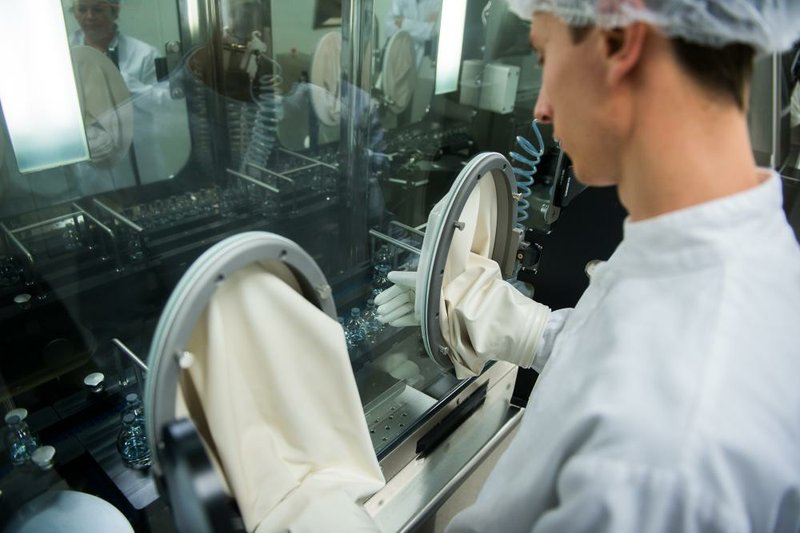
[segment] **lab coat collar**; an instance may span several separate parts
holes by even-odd
[[[760,184],[750,189],[718,199],[637,222],[626,219],[624,223],[624,239],[609,262],[623,268],[644,266],[650,269],[662,270],[674,268],[695,268],[717,263],[720,256],[747,245],[740,240],[739,235],[761,234],[759,229],[775,221],[778,213],[782,217],[782,186],[780,177],[772,169],[759,169],[759,176],[764,178]]]
[[[85,35],[82,30],[78,29],[72,35],[70,39],[70,45],[73,46],[81,45],[85,45]],[[115,31],[114,35],[107,48],[107,50],[114,50],[118,48],[120,38],[120,34],[118,26],[115,26]]]

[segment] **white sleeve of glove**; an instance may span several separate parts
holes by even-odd
[[[450,349],[457,377],[462,378],[479,374],[488,360],[504,360],[525,368],[531,367],[539,345],[542,340],[551,312],[549,308],[526,297],[502,279],[497,262],[472,253],[467,269],[443,289],[444,311],[439,315],[443,335]]]
[[[540,373],[549,359],[554,345],[566,322],[573,310],[572,308],[566,308],[552,311],[543,332],[542,337],[536,348],[531,368]]]
[[[268,517],[255,528],[255,533],[317,533],[322,531],[332,533],[379,533],[380,529],[361,504],[343,491],[307,491],[302,485],[277,506]]]

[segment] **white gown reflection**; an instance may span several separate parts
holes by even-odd
[[[438,28],[438,21],[441,10],[442,0],[393,0],[391,7],[385,16],[384,23],[387,39],[400,29],[408,32],[414,41],[416,53],[417,67],[421,64],[425,51],[426,43],[436,35]]]
[[[123,154],[112,166],[105,165],[102,157],[98,160],[93,156],[93,163],[75,165],[75,170],[77,174],[81,195],[91,194],[164,179],[170,176],[161,147],[159,135],[165,125],[180,119],[170,98],[168,84],[156,80],[155,61],[158,55],[155,48],[137,39],[117,32],[109,45],[107,56],[114,61],[129,92],[133,108],[133,152],[124,147],[125,138],[114,139],[114,148]],[[84,40],[83,32],[79,30],[72,35],[71,44],[78,47]]]

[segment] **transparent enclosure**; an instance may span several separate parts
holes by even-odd
[[[517,223],[545,235],[569,201],[564,183],[570,166],[546,125],[540,143],[531,129],[532,110],[541,84],[541,70],[528,42],[529,27],[497,0],[434,1],[236,0],[127,1],[65,0],[61,10],[89,158],[34,172],[21,171],[4,101],[0,141],[0,399],[4,413],[18,409],[40,443],[55,446],[55,471],[11,463],[8,448],[0,463],[0,524],[24,503],[55,482],[99,495],[119,508],[137,529],[169,530],[156,524],[160,498],[147,469],[131,468],[116,447],[129,394],[140,393],[147,376],[147,354],[163,305],[188,266],[208,248],[228,236],[251,230],[271,231],[294,240],[318,262],[332,288],[376,454],[382,459],[464,387],[449,369],[441,369],[424,352],[417,328],[391,328],[376,322],[373,298],[388,287],[389,271],[415,269],[428,214],[472,156],[482,151],[525,152],[514,140],[518,135],[531,140],[538,165],[533,177],[519,176]],[[29,28],[30,41],[15,45],[35,47],[36,28]],[[104,23],[112,30],[104,41]],[[2,54],[12,53],[4,40]]]

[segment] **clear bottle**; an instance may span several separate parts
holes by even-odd
[[[125,405],[119,419],[122,420],[126,414],[131,413],[140,423],[144,423],[144,407],[137,393],[128,393],[125,398]]]
[[[366,340],[367,336],[367,327],[361,314],[361,310],[357,307],[353,307],[346,325],[346,339],[348,335],[351,337],[352,341],[348,341],[348,346],[352,342],[353,346],[358,346]]]
[[[14,414],[5,418],[8,425],[8,431],[6,435],[6,445],[11,461],[15,465],[21,465],[30,459],[32,453],[39,445],[38,439],[34,436],[26,422],[17,415]]]
[[[369,299],[363,315],[363,319],[366,325],[367,337],[370,341],[374,341],[378,333],[383,329],[385,325],[377,319],[377,310],[374,299]]]
[[[144,426],[141,421],[137,420],[133,413],[128,413],[123,416],[122,423],[122,428],[119,433],[117,441],[117,447],[125,465],[130,468],[141,469],[149,467],[151,463],[151,453],[147,440]]]
[[[390,247],[384,244],[379,247],[375,252],[373,258],[373,265],[384,264],[391,266],[394,258]]]
[[[388,278],[388,275],[391,270],[390,264],[386,263],[378,263],[373,268],[373,274],[372,285],[373,287],[371,295],[374,298],[383,291],[391,286],[391,283]]]

